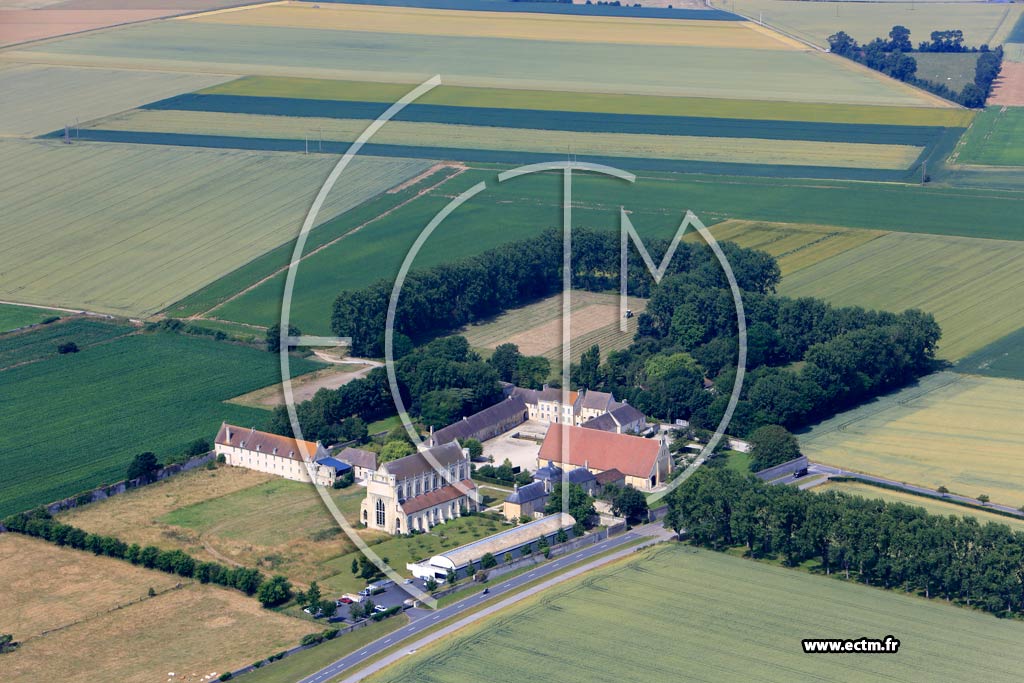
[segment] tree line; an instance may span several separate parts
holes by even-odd
[[[9,516],[3,520],[3,526],[9,531],[46,540],[55,544],[127,561],[139,566],[222,586],[236,589],[250,596],[258,593],[266,580],[262,573],[255,569],[240,567],[231,568],[215,562],[200,562],[183,550],[163,550],[154,546],[141,546],[135,543],[129,544],[113,536],[89,533],[79,528],[56,521],[44,508]]]
[[[742,546],[752,558],[777,558],[790,567],[814,560],[825,573],[887,589],[902,590],[981,609],[1000,616],[1019,616],[1024,608],[1024,534],[997,523],[980,524],[975,518],[933,515],[921,508],[901,503],[889,503],[836,492],[813,493],[788,486],[772,486],[724,468],[703,469],[666,497],[668,508],[665,525],[678,532],[684,528],[692,543],[719,551]]]
[[[408,273],[396,305],[395,327],[396,347],[408,348],[410,340],[420,341],[562,291],[562,232],[548,229],[537,238],[509,243],[463,260]],[[365,288],[342,292],[334,303],[331,326],[336,335],[351,337],[353,355],[376,357],[384,356],[384,333],[388,304],[394,283],[383,279]],[[574,230],[572,253],[572,287],[592,291],[615,291],[619,288],[620,234],[579,228]],[[723,247],[742,289],[753,291],[773,291],[781,276],[776,261],[766,254],[725,243]],[[669,273],[686,272],[713,287],[726,287],[728,282],[706,244],[681,243],[669,267]],[[647,296],[653,283],[635,246],[630,244],[629,291],[636,296]],[[648,249],[653,253],[665,253],[669,240],[649,240]]]
[[[852,37],[842,30],[828,37],[831,52],[862,64],[898,80],[909,83],[967,107],[975,108],[983,106],[991,93],[993,83],[1000,73],[1003,57],[1002,45],[991,50],[987,44],[979,48],[964,46],[963,32],[957,29],[931,32],[931,41],[922,41],[918,46],[918,52],[957,53],[973,52],[979,54],[976,64],[974,79],[959,91],[954,91],[944,83],[938,83],[917,77],[917,62],[909,53],[914,51],[910,30],[898,25],[892,28],[887,39],[879,37],[862,46]]]
[[[903,385],[933,369],[935,348],[942,332],[932,316],[914,309],[899,313],[864,310],[858,307],[837,307],[813,298],[794,299],[748,291],[743,297],[747,329],[747,377],[728,431],[741,437],[764,425],[781,425],[792,430],[828,416]],[[696,427],[714,430],[726,410],[735,378],[738,349],[736,314],[730,290],[714,289],[685,273],[665,278],[653,292],[645,312],[639,316],[636,339],[626,350],[610,352],[602,365],[598,348],[587,351],[571,374],[581,387],[611,391],[649,415],[666,420],[687,419]],[[705,378],[713,379],[713,387],[705,387]]]

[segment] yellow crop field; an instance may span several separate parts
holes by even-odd
[[[982,511],[978,509],[900,491],[886,489],[857,482],[843,481],[841,482],[831,482],[809,489],[814,492],[835,491],[855,495],[871,499],[881,499],[887,502],[902,503],[926,509],[930,513],[940,515],[966,516],[973,517],[983,524],[988,522],[1004,524],[1018,531],[1024,531],[1024,519],[1016,518]]]
[[[626,21],[616,18],[523,13],[502,13],[479,11],[440,10],[420,8],[290,2],[270,5],[259,5],[239,11],[209,13],[184,18],[193,22],[269,27],[332,29],[348,31],[485,38],[673,46],[687,46],[782,50],[801,49],[801,45],[797,42],[748,22],[684,21],[637,18]]]
[[[0,273],[0,299],[131,316],[148,316],[296,236],[316,192],[337,160],[331,156],[125,144],[85,143],[66,145],[56,140],[0,140]],[[356,158],[350,181],[339,184],[331,194],[319,218],[328,219],[428,168],[429,160]]]
[[[157,593],[170,589],[182,579],[176,576],[137,567],[125,562],[51,544],[45,541],[11,533],[0,534],[0,581],[4,587],[4,599],[0,604],[0,622],[5,632],[15,634],[17,641],[31,638],[142,598],[151,586]]]
[[[896,311],[918,308],[933,314],[943,329],[938,354],[942,358],[952,360],[960,358],[1024,326],[1024,310],[1020,305],[1024,292],[1024,242],[922,234],[890,233],[785,277],[779,288],[780,293],[789,296],[814,296],[838,305],[852,305]]]
[[[184,672],[177,680],[201,680],[203,676],[239,668],[271,654],[297,645],[302,636],[319,630],[315,625],[262,608],[255,599],[233,591],[208,585],[189,585],[134,605],[100,615],[45,637],[25,643],[13,653],[4,655],[4,683],[34,683],[47,680],[84,683],[100,680],[124,683],[146,683],[167,680],[167,672]],[[206,680],[217,680],[216,674]]]
[[[548,153],[568,149],[577,154],[780,165],[804,165],[852,168],[905,169],[919,156],[922,148],[913,146],[765,139],[604,133],[491,127],[453,124],[392,121],[375,135],[374,143],[415,146],[442,146],[460,148]],[[368,125],[365,120],[322,118],[301,118],[199,111],[138,110],[102,120],[93,127],[100,129],[125,130],[252,137],[301,139],[310,131],[315,139],[322,134],[324,140],[352,141]]]
[[[796,121],[962,127],[967,127],[973,119],[975,112],[962,108],[871,106],[864,105],[731,99],[704,97],[675,97],[644,95],[466,87],[444,84],[425,94],[417,102],[425,104],[565,111]],[[409,91],[409,85],[390,83],[265,76],[252,76],[237,79],[202,90],[202,94],[221,94],[311,99],[376,101],[392,103]]]
[[[1024,422],[1024,381],[981,377],[942,372],[925,377],[919,384],[839,415],[816,426],[799,437],[803,451],[811,460],[932,488],[945,486],[952,492],[975,497],[985,493],[995,502],[1016,506],[1024,504]]]
[[[716,240],[733,242],[742,247],[763,250],[775,257],[784,276],[862,245],[888,233],[884,231],[789,223],[779,223],[734,219],[730,219],[709,227]],[[699,234],[693,233],[683,238],[689,241],[703,241]]]

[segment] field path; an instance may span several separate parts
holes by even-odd
[[[438,170],[443,167],[451,167],[457,169],[452,175],[447,176],[430,186],[422,189],[413,196],[366,221],[340,236],[302,255],[298,261],[302,262],[317,253],[332,246],[341,240],[358,232],[370,224],[379,220],[402,208],[468,170],[468,166],[460,163],[441,163],[431,168]],[[280,268],[263,278],[218,303],[208,310],[190,317],[189,320],[201,319],[209,315],[224,305],[237,299],[284,272],[290,268],[290,263]],[[398,191],[395,187],[391,190]]]

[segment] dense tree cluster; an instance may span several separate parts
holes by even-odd
[[[972,606],[1000,615],[1019,615],[1024,609],[1024,533],[1012,531],[1008,526],[994,523],[980,524],[974,517],[935,516],[918,507],[863,498],[834,492],[812,493],[785,486],[771,486],[724,468],[702,470],[667,496],[668,512],[665,525],[678,531],[684,528],[694,543],[718,550],[741,546],[754,558],[779,558],[789,567],[816,560],[824,571],[883,588],[911,591]]]
[[[425,426],[444,427],[465,415],[471,414],[500,400],[502,395],[498,372],[471,349],[465,338],[454,336],[434,340],[412,351],[397,361],[395,367],[397,382],[403,401],[412,415],[418,415]],[[353,381],[336,390],[322,389],[311,399],[295,406],[305,439],[329,442],[365,439],[365,421],[376,420],[394,414],[395,409],[385,368],[375,368],[364,378]],[[270,427],[276,434],[293,435],[286,407],[280,406],[275,410]]]
[[[562,286],[562,232],[550,229],[533,239],[509,243],[461,261],[412,272],[407,275],[396,306],[395,333],[418,341],[559,292]],[[362,289],[343,292],[333,305],[332,328],[336,334],[352,338],[352,353],[359,356],[384,356],[384,328],[393,283],[383,280]],[[593,291],[615,290],[619,287],[620,238],[617,233],[574,229],[572,286]],[[766,254],[728,244],[723,246],[741,287],[751,291],[773,291],[781,275],[776,262]],[[685,272],[712,287],[728,286],[723,272],[704,244],[680,243],[669,267],[669,273]],[[646,296],[653,284],[642,260],[631,243],[629,291],[637,296]],[[649,240],[647,248],[651,253],[665,253],[669,240]]]
[[[765,425],[752,431],[748,438],[752,446],[750,468],[755,473],[792,460],[800,456],[800,449],[796,438],[786,429],[778,425]]]
[[[1002,45],[991,50],[987,44],[979,48],[964,46],[963,32],[957,29],[931,32],[931,41],[922,41],[917,48],[919,52],[959,53],[966,52],[979,53],[973,82],[969,83],[959,92],[951,90],[945,83],[938,83],[917,77],[917,62],[909,53],[913,51],[909,28],[902,26],[893,26],[888,39],[877,38],[862,46],[848,34],[841,31],[828,38],[831,52],[863,64],[868,67],[968,107],[975,108],[983,106],[991,92],[992,86],[1001,69],[1003,54]]]
[[[9,531],[43,539],[56,544],[128,561],[133,564],[189,578],[194,578],[203,583],[211,583],[240,590],[248,595],[255,595],[264,582],[264,577],[258,570],[241,567],[230,568],[214,562],[198,562],[191,555],[180,550],[162,550],[157,547],[126,543],[115,537],[89,533],[79,528],[58,522],[44,509],[11,515],[3,520],[3,526]]]
[[[858,307],[838,308],[812,298],[792,299],[749,291],[743,295],[748,336],[747,375],[729,433],[745,436],[758,427],[773,424],[792,429],[827,416],[902,385],[931,370],[940,331],[932,316],[915,310],[898,313],[867,311]],[[654,417],[667,420],[687,418],[697,427],[715,429],[726,408],[734,381],[738,345],[735,310],[730,290],[709,288],[684,274],[666,277],[651,295],[646,312],[639,317],[636,341],[626,350],[611,352],[587,388],[610,390]],[[706,391],[703,378],[713,378],[715,387]]]
[[[567,507],[564,511],[571,515],[576,520],[573,529],[574,536],[580,536],[589,528],[593,527],[593,520],[597,515],[593,500],[580,485],[569,482],[567,496]],[[553,487],[545,507],[545,514],[555,514],[563,511],[563,483],[559,480]]]

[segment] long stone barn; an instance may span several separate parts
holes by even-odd
[[[293,438],[223,423],[215,439],[215,451],[218,456],[223,456],[226,464],[272,474],[296,481],[311,482],[307,462],[312,462],[316,484],[329,487],[350,466],[331,457],[320,442],[299,441]]]
[[[559,531],[565,531],[571,536],[571,530],[576,520],[566,512],[560,512],[529,523],[520,525],[434,556],[418,563],[409,563],[406,567],[415,577],[425,579],[433,578],[443,580],[450,569],[463,577],[468,567],[479,568],[480,559],[486,554],[491,554],[500,565],[504,564],[506,554],[511,552],[513,559],[519,559],[519,550],[528,544],[534,544],[543,536],[552,546]]]

